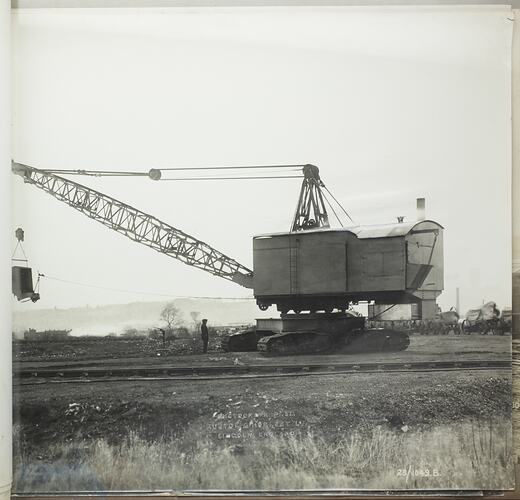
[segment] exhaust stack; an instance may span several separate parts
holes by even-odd
[[[425,198],[417,198],[417,221],[421,221],[426,219],[425,208]]]

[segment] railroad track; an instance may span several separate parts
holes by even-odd
[[[23,384],[51,382],[55,383],[98,382],[129,380],[205,380],[247,378],[265,378],[356,373],[421,372],[464,370],[511,370],[512,364],[509,360],[466,360],[462,361],[430,361],[387,363],[374,362],[370,363],[338,363],[265,365],[187,366],[100,367],[70,367],[18,369],[13,372],[13,378],[15,382]]]

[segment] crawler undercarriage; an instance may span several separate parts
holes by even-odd
[[[288,355],[332,352],[351,353],[382,352],[380,351],[392,352],[405,350],[409,344],[409,337],[405,332],[386,329],[364,329],[365,318],[346,313],[312,313],[310,314],[282,314],[281,319],[263,320],[258,320],[257,327],[228,336],[223,341],[223,349],[230,352],[251,351],[258,351],[267,355]]]

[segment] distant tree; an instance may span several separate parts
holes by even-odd
[[[124,331],[122,332],[121,337],[130,338],[136,338],[140,336],[138,331],[136,328],[130,327],[126,327]]]
[[[172,336],[174,327],[181,323],[181,314],[180,309],[176,307],[174,302],[170,302],[165,305],[160,314],[160,318],[165,322],[166,326],[165,331],[166,329],[165,335]]]
[[[175,336],[178,338],[185,338],[189,337],[189,331],[187,327],[182,326],[175,329]]]

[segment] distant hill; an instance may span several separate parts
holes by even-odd
[[[17,333],[22,332],[29,328],[38,330],[71,329],[71,335],[106,335],[112,333],[119,334],[127,328],[147,328],[161,325],[160,313],[167,302],[138,302],[134,303],[64,309],[48,309],[19,312],[13,312],[13,331]],[[276,312],[262,313],[258,308],[254,300],[196,299],[175,299],[174,304],[180,309],[184,325],[190,327],[194,324],[190,316],[190,311],[197,311],[201,313],[200,319],[207,317],[211,326],[248,324],[254,322],[255,318],[272,316]]]
[[[49,309],[13,312],[13,331],[18,334],[30,328],[40,331],[47,330],[72,330],[71,335],[102,335],[122,333],[126,328],[132,328],[143,329],[161,325],[160,313],[167,301],[159,302],[139,302],[91,307],[84,307],[65,309]],[[190,315],[190,311],[197,311],[201,313],[200,319],[207,317],[211,326],[230,325],[241,325],[254,323],[256,318],[279,316],[274,309],[264,312],[259,310],[254,300],[196,299],[174,299],[175,304],[181,311],[184,325],[189,327],[193,325]],[[518,311],[520,311],[520,271],[515,271],[513,275],[513,299],[514,323],[513,330],[516,335],[520,335],[520,326],[518,322]]]

